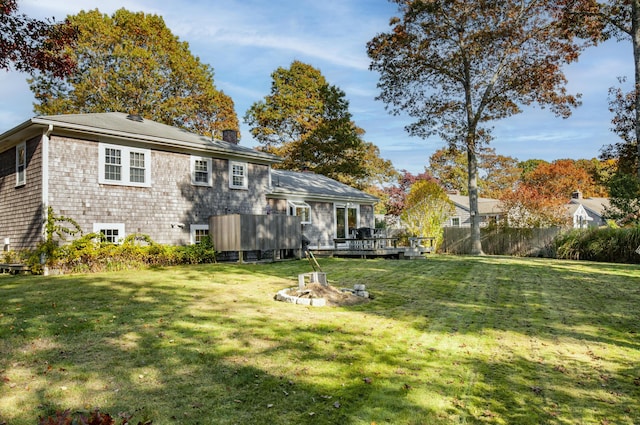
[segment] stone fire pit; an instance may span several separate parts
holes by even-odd
[[[356,284],[353,289],[341,288],[337,288],[328,284],[324,273],[317,273],[300,275],[298,288],[288,288],[280,291],[274,296],[274,300],[295,304],[313,306],[334,306],[355,305],[369,301],[369,294],[363,284]],[[305,277],[309,277],[310,281],[307,285]]]

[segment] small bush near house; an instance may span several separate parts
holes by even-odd
[[[622,263],[640,263],[640,255],[635,252],[640,245],[640,228],[610,228],[578,229],[560,234],[554,239],[554,243],[557,259],[583,260]]]
[[[157,244],[147,235],[130,235],[120,244],[109,243],[102,234],[91,233],[74,240],[69,244],[60,246],[46,242],[40,245],[29,257],[28,263],[34,273],[42,273],[45,266],[63,273],[74,273],[108,271],[132,269],[150,266],[167,266],[183,264],[198,264],[215,262],[215,250],[210,238],[204,238],[200,244],[184,246],[172,246]]]

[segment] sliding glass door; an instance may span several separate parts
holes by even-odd
[[[336,238],[345,238],[350,237],[350,231],[353,231],[357,227],[359,220],[358,213],[359,215],[359,210],[357,206],[336,204],[335,209]]]

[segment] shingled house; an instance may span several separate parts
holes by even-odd
[[[0,239],[6,249],[33,249],[43,238],[47,207],[52,207],[57,214],[73,218],[85,232],[103,232],[109,241],[118,242],[131,233],[146,234],[159,243],[176,245],[194,243],[210,232],[210,217],[228,215],[262,216],[283,215],[300,217],[300,241],[303,232],[312,243],[325,244],[342,233],[345,226],[373,226],[373,208],[376,198],[327,178],[312,174],[272,170],[272,166],[281,162],[279,157],[238,145],[232,133],[226,133],[221,141],[124,113],[98,113],[34,117],[0,135]],[[343,215],[356,220],[349,224]]]

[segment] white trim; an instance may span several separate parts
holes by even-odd
[[[450,218],[450,226],[453,227],[461,227],[461,223],[462,223],[461,217],[457,216],[455,216]],[[454,220],[456,220],[459,222],[456,224],[454,224]]]
[[[356,229],[359,225],[360,221],[360,204],[350,203],[334,203],[333,225],[334,229],[333,233],[335,238],[337,238],[338,223],[337,220],[337,208],[345,208],[345,237],[350,237],[348,223],[348,213],[349,209],[355,209],[356,213]]]
[[[126,236],[125,231],[125,223],[93,223],[93,233],[99,233],[103,230],[118,230],[118,239],[113,243],[120,244],[124,240]]]
[[[190,227],[190,244],[196,244],[195,235],[195,231],[198,230],[205,230],[209,231],[209,225],[207,224],[191,224]]]
[[[213,186],[213,162],[211,157],[207,157],[195,156],[190,156],[191,184],[197,186],[206,186],[210,187]],[[200,182],[196,181],[196,168],[195,170],[196,161],[201,161],[206,163],[208,176],[206,182]]]
[[[233,161],[229,161],[229,187],[232,189],[248,189],[248,163],[246,162]],[[243,181],[242,185],[238,185],[234,184],[234,167],[242,167],[242,173]]]
[[[287,200],[287,215],[294,216],[300,216],[302,219],[301,224],[311,224],[311,209],[310,205],[303,201]],[[304,220],[304,216],[298,214],[298,209],[304,209],[308,211],[307,216],[308,220]]]
[[[16,146],[15,165],[16,183],[16,187],[18,187],[26,185],[27,177],[27,151],[26,142],[22,142],[17,145]],[[24,156],[22,164],[20,161],[20,152],[22,149],[24,152]],[[22,172],[20,172],[20,166],[22,166]]]
[[[48,217],[49,197],[49,157],[50,135],[53,130],[53,125],[49,124],[48,128],[43,131],[42,142],[41,146],[42,158],[42,217],[43,219],[42,234],[43,242],[46,238],[46,225]]]
[[[128,146],[99,143],[99,173],[98,180],[100,184],[142,187],[151,187],[151,151],[148,149],[133,148]],[[120,151],[121,158],[120,169],[120,180],[107,179],[105,176],[105,149],[112,149]],[[139,153],[144,155],[144,182],[131,182],[130,171],[130,153]]]

